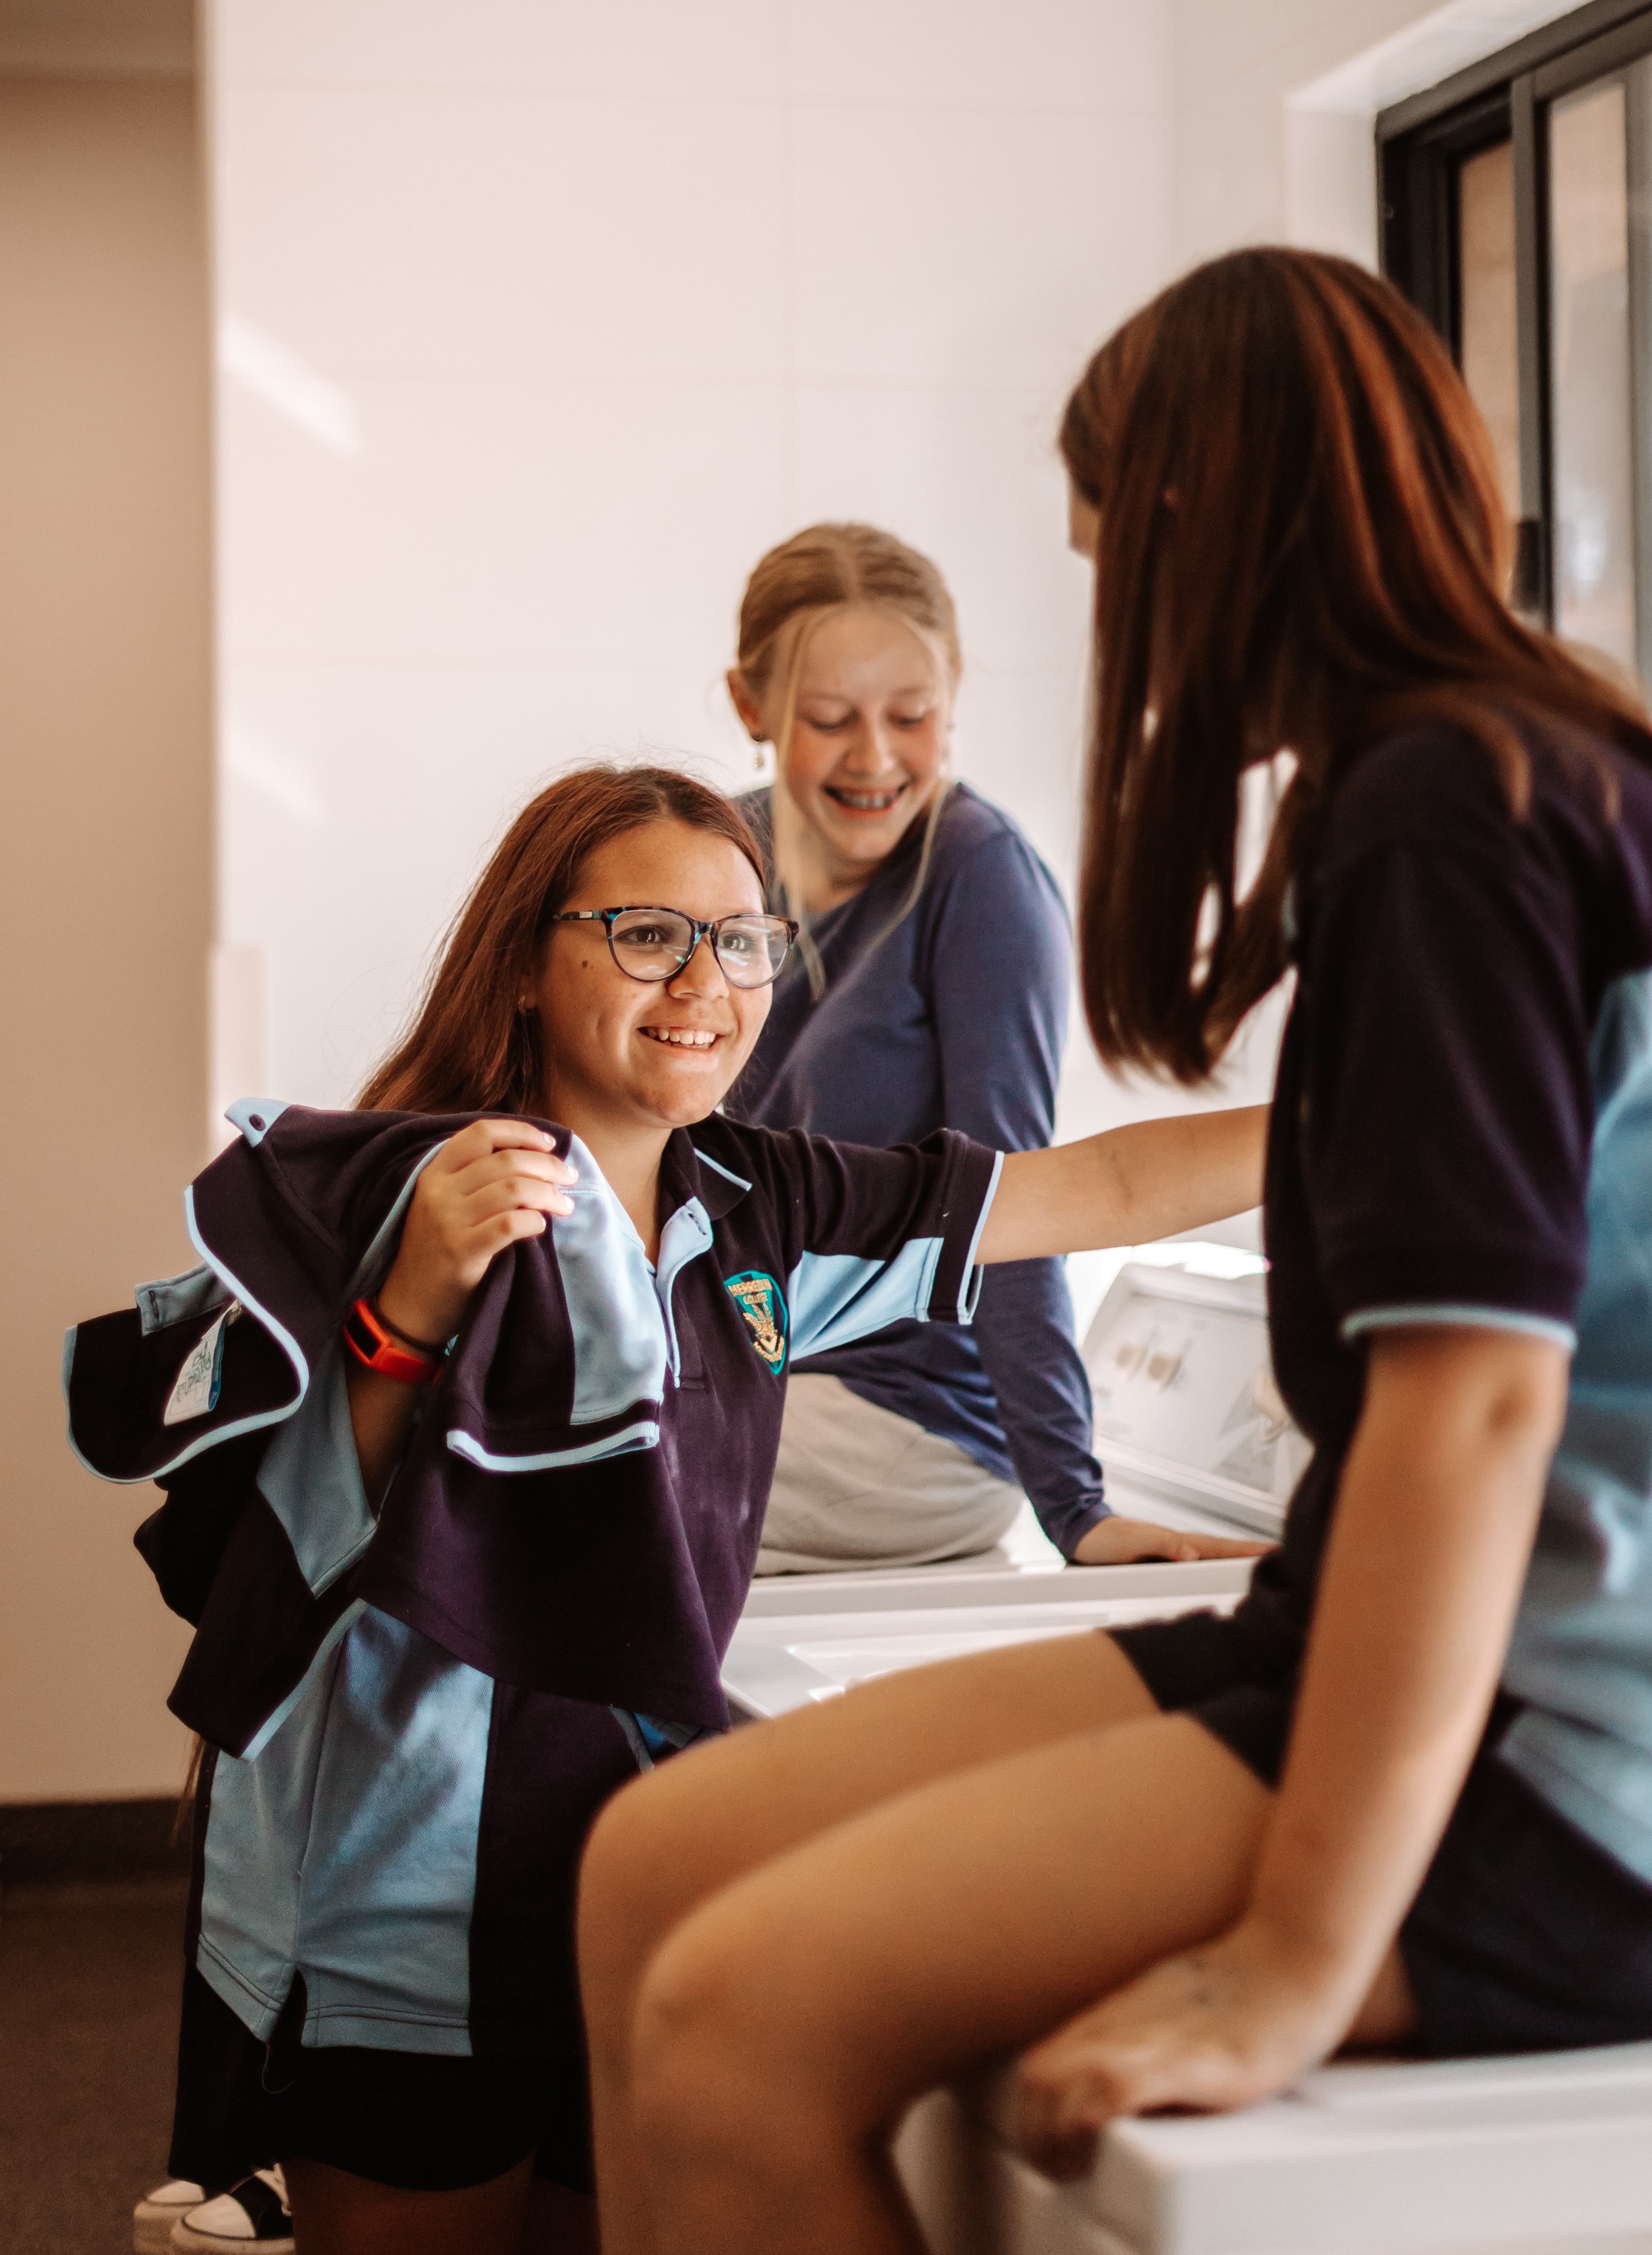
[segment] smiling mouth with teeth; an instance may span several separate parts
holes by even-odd
[[[910,786],[903,783],[892,790],[882,792],[853,792],[842,787],[824,786],[825,795],[847,811],[863,813],[881,813],[893,807]]]
[[[712,1049],[721,1036],[710,1029],[675,1029],[645,1026],[638,1030],[646,1036],[658,1043],[702,1051]]]

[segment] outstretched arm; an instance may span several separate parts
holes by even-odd
[[[976,1260],[986,1264],[1156,1240],[1251,1209],[1261,1202],[1269,1106],[1254,1106],[1138,1122],[1048,1150],[1009,1155],[977,1252]]]
[[[1206,1947],[1168,1958],[1031,2049],[1021,2066],[1022,2137],[1035,2160],[1060,2174],[1086,2167],[1096,2132],[1114,2117],[1173,2106],[1225,2109],[1272,2095],[1349,2034],[1424,1872],[1471,1760],[1504,1658],[1566,1399],[1567,1355],[1557,1344],[1520,1332],[1438,1327],[1391,1332],[1373,1341],[1364,1413],[1345,1469],[1321,1580],[1288,1765],[1247,1910],[1234,1927]],[[1407,2031],[1391,2017],[1360,2033],[1388,2042]]]

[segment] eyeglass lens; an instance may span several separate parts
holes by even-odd
[[[647,981],[665,981],[681,970],[693,950],[694,931],[689,919],[675,911],[650,910],[628,910],[610,925],[610,944],[616,961],[629,975]],[[724,918],[716,929],[714,945],[718,961],[731,985],[755,988],[771,983],[780,970],[791,943],[787,927],[781,919],[756,916]]]

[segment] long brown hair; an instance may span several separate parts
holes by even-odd
[[[541,942],[592,853],[626,832],[657,820],[673,820],[723,838],[746,857],[762,885],[764,876],[759,851],[743,817],[730,801],[690,776],[662,767],[593,764],[571,770],[545,789],[516,818],[453,924],[411,1029],[372,1075],[358,1099],[359,1108],[439,1113],[482,1110],[517,1113],[535,1112],[541,1103],[547,1061],[537,1012],[519,1007],[524,987],[537,980]]]
[[[851,607],[880,609],[902,622],[922,643],[949,692],[955,688],[962,664],[955,608],[944,577],[931,559],[891,534],[860,522],[827,522],[810,526],[768,551],[752,570],[739,613],[737,668],[763,712],[777,760],[772,829],[774,865],[780,904],[802,927],[799,948],[817,1001],[826,989],[825,972],[810,937],[796,870],[799,816],[787,791],[784,772],[803,664],[812,636],[826,619]],[[912,885],[882,938],[910,913],[923,889],[948,786],[944,774],[931,797]]]
[[[1197,1080],[1209,1074],[1241,1017],[1284,970],[1283,897],[1320,810],[1360,753],[1402,727],[1441,723],[1477,740],[1497,765],[1514,818],[1524,811],[1530,776],[1515,717],[1543,715],[1580,744],[1592,734],[1652,762],[1647,715],[1633,698],[1516,620],[1504,601],[1511,544],[1489,436],[1445,348],[1392,287],[1342,258],[1271,247],[1240,251],[1197,269],[1133,317],[1094,356],[1065,411],[1060,447],[1076,491],[1100,516],[1094,625],[1097,668],[1080,890],[1079,942],[1086,1015],[1101,1057]],[[1297,760],[1255,885],[1237,900],[1234,862],[1242,770],[1287,748]]]

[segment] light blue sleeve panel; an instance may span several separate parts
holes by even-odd
[[[580,1178],[570,1189],[573,1212],[558,1219],[552,1239],[573,1333],[575,1383],[571,1420],[575,1426],[599,1423],[663,1398],[667,1359],[666,1331],[652,1271],[636,1229],[586,1145],[575,1135],[567,1155]]]
[[[568,1155],[579,1175],[570,1190],[573,1213],[559,1219],[550,1240],[570,1324],[573,1381],[566,1442],[553,1448],[509,1454],[492,1450],[460,1423],[446,1434],[447,1448],[491,1472],[525,1473],[577,1465],[657,1446],[667,1370],[676,1368],[676,1349],[667,1310],[670,1279],[685,1261],[710,1245],[710,1228],[698,1200],[671,1214],[662,1233],[660,1274],[650,1264],[636,1231],[587,1148],[573,1136]]]
[[[271,1440],[257,1477],[259,1489],[289,1537],[298,1565],[313,1594],[320,1595],[359,1557],[371,1538],[376,1523],[365,1496],[350,1417],[344,1348],[336,1341],[317,1368],[303,1403]]]
[[[337,1338],[313,1372],[303,1401],[270,1442],[257,1474],[260,1491],[286,1532],[301,1573],[313,1593],[319,1596],[362,1555],[376,1527],[362,1486],[348,1398],[346,1351]],[[348,1287],[352,1298],[376,1288],[390,1261],[418,1178],[440,1147],[439,1143],[418,1159],[366,1251]],[[277,1107],[264,1107],[272,1120]]]
[[[888,1262],[853,1255],[804,1254],[788,1281],[791,1326],[790,1359],[796,1361],[878,1331],[903,1320],[929,1321],[935,1272],[945,1241],[940,1238],[912,1239]],[[979,1296],[984,1271],[973,1266],[967,1269],[967,1296],[959,1311],[960,1320],[967,1323]]]
[[[299,1570],[313,1594],[320,1595],[362,1555],[376,1525],[362,1486],[348,1397],[346,1351],[337,1337],[313,1372],[302,1403],[271,1439],[258,1471],[258,1487],[289,1536]],[[374,1290],[390,1265],[418,1178],[442,1146],[438,1143],[418,1160],[360,1261],[348,1289],[352,1298]],[[272,1120],[277,1106],[264,1107]],[[271,1734],[267,1724],[259,1742]]]
[[[1501,1743],[1498,1753],[1563,1815],[1645,1880],[1652,1884],[1652,976],[1636,972],[1614,981],[1603,1001],[1591,1051],[1597,1111],[1587,1192],[1588,1254],[1564,1427],[1550,1468],[1538,1535],[1504,1668],[1504,1685],[1525,1704]]]
[[[136,1297],[144,1334],[186,1317],[204,1313],[233,1299],[276,1340],[292,1366],[297,1389],[292,1402],[217,1426],[183,1442],[176,1455],[144,1475],[160,1479],[203,1452],[243,1434],[282,1424],[301,1412],[313,1387],[313,1373],[297,1339],[204,1240],[198,1223],[193,1184],[184,1191],[186,1225],[203,1264],[184,1275],[138,1287]],[[418,1177],[443,1146],[436,1142],[417,1160],[358,1266],[348,1290],[350,1298],[374,1292],[391,1261]],[[257,1113],[262,1126],[253,1130],[242,1117],[257,1099],[249,1099],[228,1112],[249,1142],[257,1145],[285,1106],[269,1100]],[[73,1329],[66,1340],[64,1372],[67,1389],[75,1338]],[[71,1445],[81,1455],[71,1430]]]

